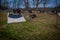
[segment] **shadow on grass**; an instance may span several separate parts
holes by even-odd
[[[0,40],[16,40],[16,38],[12,36],[12,34],[8,31],[7,31],[4,29],[0,29]]]

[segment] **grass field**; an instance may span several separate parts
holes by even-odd
[[[0,26],[0,40],[60,40],[60,30],[58,28],[55,27],[56,24],[56,15],[50,15],[50,14],[37,14],[37,17],[35,19],[29,20],[26,19],[27,21],[22,23],[12,23],[12,24],[9,24],[7,23],[7,12],[0,12],[0,24],[1,26]],[[24,17],[26,18],[27,15],[29,15],[29,13],[23,13]],[[60,18],[60,17],[59,18]],[[59,19],[60,20],[60,19]],[[60,22],[59,22],[60,23]]]

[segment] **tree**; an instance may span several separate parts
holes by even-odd
[[[39,4],[43,1],[41,0],[33,0],[33,3],[36,8],[36,13],[38,13],[38,8]]]
[[[26,10],[29,10],[29,1],[28,0],[24,0],[24,2]]]
[[[19,9],[22,4],[23,6],[23,1],[25,0],[18,0],[17,3],[17,8]]]
[[[7,0],[1,0],[1,5],[2,9],[7,9],[8,8],[8,4]]]
[[[3,0],[0,0],[0,4],[1,6],[1,1]]]
[[[20,0],[18,0],[17,5],[18,10],[20,6]]]
[[[45,6],[47,2],[47,0],[42,0],[44,8],[44,12],[46,12],[46,7]]]
[[[13,4],[13,8],[16,9],[16,0],[14,0]]]

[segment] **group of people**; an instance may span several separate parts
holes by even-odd
[[[32,13],[32,11],[30,9],[29,12],[30,13],[32,14],[28,15],[29,18],[36,18],[36,14]],[[13,8],[13,13],[16,13],[21,14],[21,10],[20,9],[14,10]]]
[[[29,10],[29,13],[32,13],[27,17],[29,17],[33,19],[37,17],[35,13],[31,10]]]
[[[18,9],[16,10],[13,9],[13,13],[19,13],[20,15],[21,12],[22,11]]]

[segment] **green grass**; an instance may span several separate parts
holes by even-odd
[[[0,25],[2,25],[6,24],[6,20],[7,22],[6,17],[8,17],[4,15],[6,15],[6,12],[0,12]]]
[[[56,15],[43,14],[39,14],[36,19],[30,20],[25,21],[27,22],[19,23],[14,23],[8,24],[7,21],[7,16],[6,18],[7,15],[5,11],[4,14],[2,14],[3,12],[0,14],[2,18],[1,18],[0,23],[0,24],[5,26],[5,28],[0,28],[0,40],[60,40],[60,34],[59,30],[58,30],[53,26],[56,24],[56,20],[54,19],[56,19]],[[27,13],[23,15],[26,17],[27,15]],[[2,16],[3,16],[4,17],[2,17]]]

